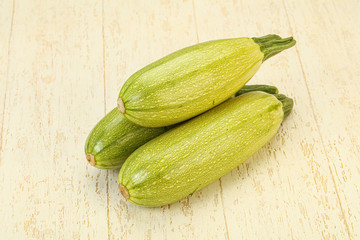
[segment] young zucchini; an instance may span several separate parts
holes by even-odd
[[[282,95],[273,95],[257,91],[244,94],[228,101],[189,121],[169,131],[143,145],[131,154],[120,170],[119,177],[119,188],[123,196],[132,203],[145,206],[162,206],[179,200],[195,192],[223,176],[242,163],[262,147],[276,134],[284,117],[290,113],[293,105],[292,100]]]
[[[120,114],[118,110],[115,107],[111,112],[106,115],[93,129],[90,133],[86,141],[85,146],[86,159],[91,165],[101,169],[111,169],[120,168],[128,156],[136,149],[150,140],[165,132],[168,128],[164,127],[160,128],[147,128],[139,126],[129,121]]]
[[[157,127],[168,126],[191,118],[210,109],[228,99],[250,80],[259,68],[263,61],[280,52],[295,45],[295,40],[291,37],[283,39],[276,35],[269,35],[259,38],[240,38],[217,40],[202,43],[179,50],[145,67],[134,74],[125,82],[119,94],[118,103],[118,109],[129,120],[139,125],[147,127]]]
[[[93,166],[102,169],[113,169],[120,168],[128,156],[136,149],[150,140],[158,136],[172,127],[148,128],[137,125],[129,121],[115,108],[110,112],[93,128],[88,137],[85,144],[85,152],[87,161]],[[262,91],[270,93],[278,93],[277,87],[265,85],[246,85],[235,95],[238,95],[253,91]]]

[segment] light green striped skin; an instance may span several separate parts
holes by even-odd
[[[93,129],[88,136],[85,145],[85,154],[90,164],[98,168],[105,169],[111,169],[120,168],[128,156],[136,149],[145,143],[165,132],[173,126],[157,128],[146,128],[135,124],[126,119],[117,109],[114,109],[106,115]],[[278,89],[274,86],[264,85],[246,85],[237,92],[236,96],[253,91],[262,91],[270,93],[278,93]]]
[[[296,42],[292,37],[282,38],[277,35],[267,35],[259,38],[240,38],[216,40],[202,43],[185,48],[175,52],[145,67],[134,74],[126,81],[119,94],[118,105],[119,110],[129,120],[142,126],[151,127],[157,127],[168,126],[189,119],[210,109],[228,99],[248,81],[258,70],[262,62],[288,48],[294,46]]]
[[[85,153],[93,155],[95,162],[95,167],[102,169],[113,169],[120,168],[130,154],[136,149],[145,143],[170,129],[166,127],[158,128],[144,128],[129,121],[115,108],[102,119],[92,130],[88,136],[85,145]]]
[[[160,206],[172,203],[181,199],[208,185],[226,174],[246,160],[268,142],[277,132],[284,117],[283,104],[273,95],[257,91],[244,94],[228,101],[189,121],[167,132],[143,145],[131,154],[121,169],[119,175],[119,186],[127,189],[124,196],[128,197],[128,201],[138,205],[149,206]]]
[[[131,121],[137,124],[148,127],[158,127],[171,125],[188,119],[210,109],[228,99],[250,80],[259,68],[265,55],[261,51],[259,45],[255,43],[253,39],[249,38],[237,38],[235,39],[228,39],[211,41],[195,45],[175,52],[145,67],[134,74],[126,81],[120,92],[119,96],[122,100],[125,106],[125,111],[124,116]]]

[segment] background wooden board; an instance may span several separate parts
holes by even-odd
[[[51,1],[1,0],[0,5],[0,125],[0,228],[3,239],[288,239],[360,239],[360,107],[360,30],[360,1],[194,1]],[[139,207],[124,201],[117,188],[117,170],[106,171],[93,168],[85,161],[83,149],[86,136],[96,122],[115,107],[117,95],[122,85],[131,74],[147,64],[180,48],[212,39],[246,36],[261,36],[274,32],[284,37],[292,35],[298,41],[296,46],[265,62],[259,71],[249,83],[273,84],[296,101],[294,111],[283,124],[278,134],[263,148],[246,162],[224,177],[191,196],[168,206],[157,208]]]

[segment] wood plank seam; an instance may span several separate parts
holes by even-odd
[[[230,239],[229,234],[227,219],[226,217],[225,210],[224,202],[223,197],[223,192],[221,178],[217,181],[219,182],[220,193],[220,197],[222,206],[222,210],[223,214],[225,227],[226,231],[225,236],[227,240],[229,240]],[[192,0],[193,15],[195,27],[195,30],[197,39],[197,43],[199,43],[200,42],[199,37],[198,25],[196,15],[195,5],[194,0]]]
[[[219,180],[220,194],[223,211],[223,215],[226,229],[226,239],[230,240],[229,233],[228,227],[227,220],[225,212],[225,209],[224,211],[225,207],[224,205],[223,194],[222,184],[221,177]]]
[[[104,89],[104,115],[106,115],[107,106],[106,105],[106,50],[105,41],[104,24],[105,19],[104,8],[104,0],[102,2],[102,31],[103,49],[103,71]]]
[[[105,34],[104,27],[105,21],[104,4],[104,0],[102,0],[102,28],[103,52],[103,72],[104,92],[104,115],[106,115],[107,108],[106,99],[106,47]],[[110,224],[109,199],[109,193],[110,189],[109,182],[109,170],[107,170],[106,177],[106,183],[107,203],[107,229],[108,239],[110,239]]]
[[[193,14],[195,26],[195,30],[197,39],[197,43],[199,43],[199,40],[198,27],[196,16],[195,5],[194,0],[192,0]]]
[[[323,138],[321,133],[319,124],[314,108],[313,101],[308,85],[307,81],[306,76],[301,58],[297,45],[295,45],[295,48],[298,59],[306,88],[309,98],[310,107],[313,114],[314,120],[316,124],[316,129],[319,135],[320,140],[322,149],[324,152],[326,159],[328,163],[329,170],[334,184],[336,194],[340,207],[342,215],[346,228],[349,238],[350,239],[351,239],[351,235],[349,227],[345,216],[344,209],[343,209],[337,186],[334,175],[330,167],[330,163],[328,154],[326,150]],[[289,26],[292,35],[294,35],[294,31],[293,31],[288,12],[284,0],[282,2],[284,7]]]
[[[8,42],[7,61],[7,69],[5,85],[5,89],[3,101],[2,120],[1,124],[0,143],[0,165],[1,165],[3,145],[4,125],[5,115],[6,103],[7,91],[9,79],[10,63],[10,55],[11,51],[10,51],[12,35],[13,35],[13,25],[14,21],[15,5],[15,0],[13,0],[12,5],[12,9],[10,25],[9,37]]]

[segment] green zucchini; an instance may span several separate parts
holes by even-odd
[[[191,118],[210,109],[228,99],[250,80],[259,68],[263,61],[280,52],[295,45],[295,40],[291,37],[283,39],[276,35],[268,35],[260,38],[240,38],[216,40],[202,43],[188,47],[173,53],[147,66],[133,74],[125,83],[121,89],[117,103],[119,111],[129,120],[139,125],[147,127],[157,127],[168,126]]]
[[[272,94],[256,91],[241,95],[222,104],[193,119],[170,130],[140,147],[130,155],[120,170],[119,177],[119,188],[123,196],[132,203],[145,206],[162,206],[180,200],[202,188],[226,174],[246,160],[268,142],[277,132],[285,116],[289,114],[292,108],[292,100],[282,95]]]
[[[88,136],[85,145],[85,152],[87,161],[93,166],[102,169],[113,169],[120,168],[128,156],[136,149],[150,140],[158,136],[172,127],[148,128],[137,125],[129,121],[115,108],[105,116],[93,129]],[[240,91],[235,94],[238,95],[253,91],[262,91],[270,93],[278,93],[277,87],[265,85],[245,85]]]
[[[105,116],[93,129],[90,133],[86,141],[85,146],[86,159],[91,165],[101,169],[111,169],[120,168],[128,156],[136,149],[150,140],[158,136],[166,131],[167,127],[157,128],[147,128],[139,126],[129,121],[120,114],[118,110],[115,108]]]

